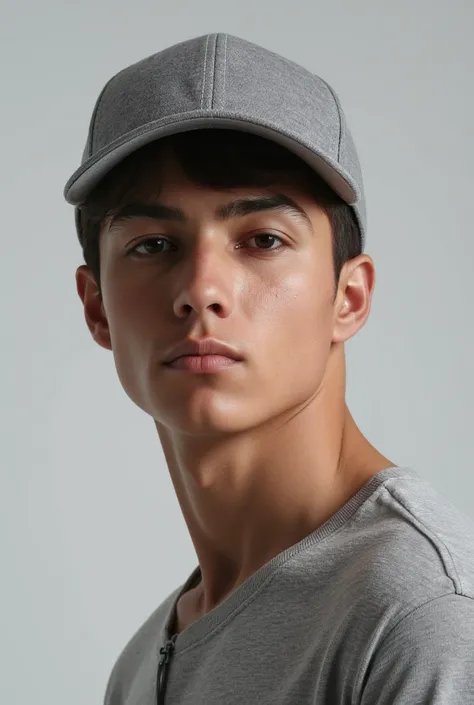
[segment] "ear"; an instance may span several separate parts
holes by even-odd
[[[111,350],[112,348],[109,328],[99,288],[90,268],[85,265],[81,265],[76,272],[76,283],[77,291],[84,307],[84,312],[87,325],[95,342],[105,349]]]
[[[376,280],[374,263],[370,256],[363,254],[346,262],[341,273],[334,309],[334,320],[333,343],[345,342],[355,335],[364,325],[370,313],[372,298]]]

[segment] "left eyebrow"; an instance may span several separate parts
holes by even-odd
[[[279,193],[266,196],[239,198],[219,207],[215,213],[217,219],[221,221],[227,221],[233,218],[242,217],[254,213],[271,210],[283,212],[302,220],[313,233],[313,226],[310,218],[304,209],[290,197],[284,194]],[[155,220],[184,223],[188,221],[186,214],[180,208],[172,208],[159,202],[149,203],[141,203],[137,202],[123,206],[112,215],[108,228],[109,232],[122,222],[135,218],[149,218]]]

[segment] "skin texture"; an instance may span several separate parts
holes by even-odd
[[[271,558],[304,538],[332,516],[377,471],[395,465],[372,446],[358,428],[345,402],[346,374],[344,344],[362,328],[369,315],[375,280],[374,261],[366,253],[344,264],[335,298],[329,219],[299,184],[284,184],[271,188],[205,189],[187,180],[169,152],[158,164],[151,164],[144,177],[149,200],[185,210],[187,222],[175,223],[135,217],[110,229],[106,220],[100,235],[102,299],[90,270],[84,264],[77,269],[76,281],[87,324],[96,343],[112,352],[120,381],[129,397],[154,420],[174,487],[201,566],[202,581],[180,598],[176,618],[176,631],[181,631],[218,604]],[[245,358],[240,364],[214,374],[201,375],[168,369],[160,363],[168,349],[186,337],[214,337],[239,348]],[[220,222],[214,210],[238,197],[266,195],[279,192],[292,197],[308,214],[312,227],[290,212],[264,211]],[[154,178],[167,174],[160,192],[152,196]],[[147,238],[165,238],[140,247],[135,256],[126,253]]]

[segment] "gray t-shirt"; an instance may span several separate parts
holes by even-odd
[[[107,685],[104,705],[346,705],[474,705],[474,523],[411,468],[393,467],[378,472],[339,510],[317,530],[264,565],[215,608],[174,637],[168,633],[178,597],[200,580],[198,566],[182,586],[171,593],[141,626],[117,658]],[[160,650],[168,641],[167,660],[159,669]]]

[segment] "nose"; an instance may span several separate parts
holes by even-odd
[[[184,265],[182,274],[179,278],[178,290],[173,303],[174,314],[179,318],[187,318],[194,312],[198,318],[207,310],[221,318],[227,318],[232,312],[235,287],[235,275],[228,260],[224,261],[223,256],[208,248],[206,252],[202,251]]]

